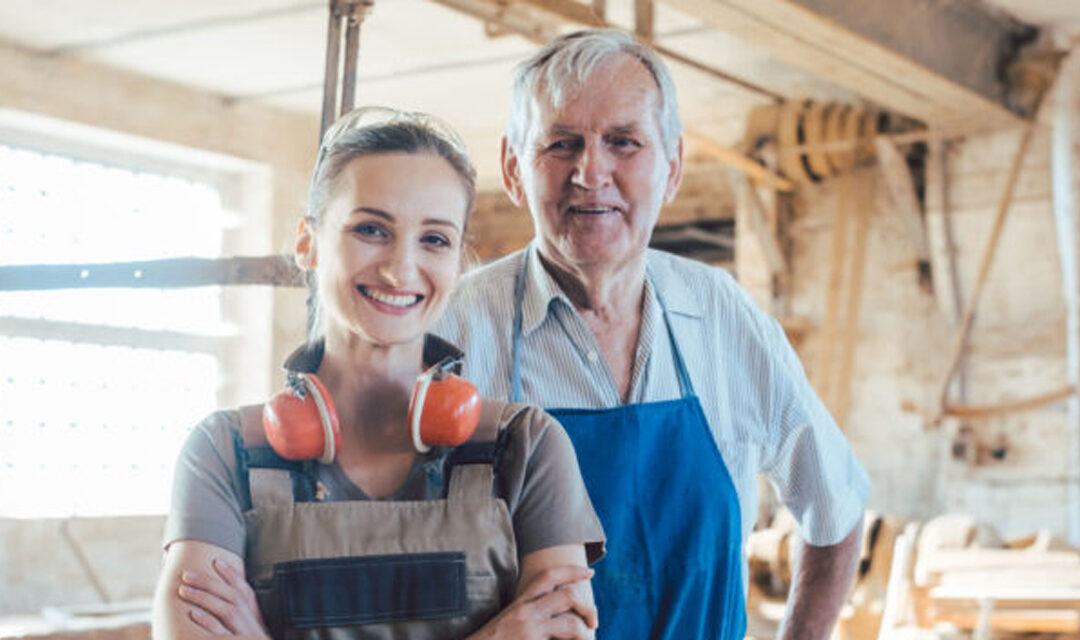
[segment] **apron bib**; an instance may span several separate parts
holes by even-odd
[[[589,496],[604,528],[608,543],[606,558],[598,564],[592,582],[600,619],[598,639],[741,640],[745,635],[746,619],[742,580],[741,526],[738,496],[705,417],[680,353],[661,294],[655,288],[670,341],[682,395],[676,400],[623,405],[608,409],[547,409],[563,426],[573,443]],[[511,401],[521,400],[522,304],[528,265],[527,258],[515,284],[515,311],[512,341]]]
[[[493,496],[495,445],[492,441],[466,443],[450,453],[446,468],[449,484],[445,499],[409,501],[318,501],[310,468],[253,449],[244,449],[252,506],[245,514],[247,533],[246,569],[249,578],[272,636],[280,640],[307,639],[395,639],[441,640],[465,637],[493,617],[513,599],[518,575],[517,553],[511,518],[505,501]],[[518,411],[506,409],[497,424],[507,424]]]

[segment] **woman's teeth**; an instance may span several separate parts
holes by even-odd
[[[369,289],[361,286],[360,290],[364,295],[382,303],[392,306],[399,307],[405,307],[413,305],[421,299],[421,296],[417,294],[410,294],[406,295],[398,294],[389,294]]]
[[[570,208],[573,213],[590,214],[599,214],[608,213],[614,211],[614,207],[596,206],[575,206]]]

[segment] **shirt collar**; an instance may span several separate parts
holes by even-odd
[[[653,284],[659,286],[662,290],[663,302],[669,312],[696,318],[703,318],[704,314],[700,301],[687,284],[686,279],[673,271],[670,267],[671,259],[660,259],[662,255],[658,250],[648,249],[647,254],[647,263],[652,273],[651,277]]]
[[[524,258],[528,263],[528,272],[522,304],[522,333],[527,336],[542,324],[546,317],[554,300],[560,300],[573,309],[573,305],[558,284],[542,264],[535,242],[527,247]],[[663,300],[669,312],[696,318],[704,318],[704,313],[700,304],[684,280],[672,271],[668,260],[658,259],[658,252],[649,248],[646,255],[647,264],[652,273],[652,278],[647,278],[645,292],[647,298],[655,298],[654,284],[660,282],[663,289]]]
[[[535,241],[526,248],[524,259],[528,269],[522,304],[522,331],[524,335],[532,334],[545,320],[553,301],[560,300],[572,308],[571,302],[554,279],[542,265]]]
[[[325,346],[324,338],[320,338],[314,343],[308,342],[300,346],[287,357],[283,366],[288,371],[300,373],[316,373],[324,354]],[[423,349],[423,359],[425,367],[435,365],[446,357],[463,358],[465,353],[451,343],[433,334],[426,334]]]

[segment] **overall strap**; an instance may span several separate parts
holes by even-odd
[[[313,500],[316,494],[316,486],[313,462],[287,460],[278,455],[269,445],[264,434],[262,422],[262,405],[250,405],[240,409],[240,428],[234,435],[238,473],[241,483],[241,493],[248,501],[247,508],[277,506]]]
[[[444,477],[449,477],[447,496],[450,501],[494,495],[494,475],[506,445],[509,431],[506,427],[516,416],[524,410],[526,406],[484,399],[480,419],[475,432],[467,442],[454,448],[448,455],[444,464]]]

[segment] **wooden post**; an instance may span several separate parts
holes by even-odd
[[[1053,201],[1066,314],[1066,375],[1068,383],[1075,388],[1080,388],[1080,271],[1078,236],[1078,218],[1080,214],[1080,203],[1077,196],[1077,173],[1080,169],[1077,159],[1076,146],[1080,141],[1076,128],[1075,112],[1079,106],[1076,77],[1080,75],[1080,48],[1076,48],[1064,64],[1058,78],[1051,147]],[[1073,545],[1080,544],[1080,455],[1080,401],[1075,394],[1067,400],[1067,420],[1070,436],[1068,499],[1068,538]]]
[[[833,365],[836,359],[834,348],[837,334],[843,278],[843,268],[848,246],[849,226],[852,210],[852,199],[851,194],[856,177],[850,172],[846,172],[837,178],[839,192],[838,197],[839,203],[834,212],[831,239],[830,261],[825,296],[819,351],[814,376],[818,393],[834,415],[836,408],[833,398]]]
[[[841,429],[846,427],[849,412],[856,351],[859,339],[861,308],[866,257],[874,185],[872,172],[861,172],[856,170],[855,231],[852,247],[852,254],[847,281],[844,329],[841,339],[839,368],[835,393],[834,418]]]
[[[906,161],[894,143],[884,138],[876,138],[874,142],[880,167],[895,207],[902,220],[916,255],[920,289],[927,294],[932,293],[932,282],[929,250],[923,218],[922,206],[918,199],[911,174]]]
[[[778,277],[783,279],[788,271],[788,266],[773,229],[772,221],[768,219],[765,207],[754,187],[745,174],[737,170],[730,170],[729,179],[735,192],[738,203],[746,208],[746,218],[750,224],[751,230],[760,244],[770,271],[770,276],[774,279]]]

